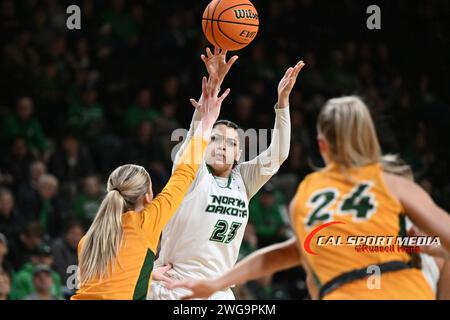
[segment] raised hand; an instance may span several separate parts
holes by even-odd
[[[216,75],[211,75],[208,80],[203,76],[202,83],[202,99],[201,103],[200,103],[193,99],[190,99],[191,104],[195,107],[200,116],[201,122],[205,121],[208,123],[214,123],[217,119],[220,113],[221,107],[223,100],[227,97],[231,90],[229,88],[219,97],[220,84],[219,79]]]
[[[285,74],[279,83],[278,88],[278,108],[286,108],[289,104],[289,96],[296,82],[298,74],[305,65],[304,61],[300,61],[293,67],[288,68]]]
[[[239,56],[235,55],[228,60],[227,63],[226,58],[227,50],[216,47],[214,49],[214,54],[211,52],[210,48],[206,48],[206,57],[203,53],[201,56],[202,61],[204,62],[208,72],[209,76],[216,74],[219,79],[220,85],[229,71],[231,67],[236,61]]]

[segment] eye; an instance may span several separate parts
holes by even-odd
[[[212,136],[211,139],[211,141],[215,141],[216,140],[216,136]]]

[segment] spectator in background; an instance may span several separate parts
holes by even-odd
[[[103,15],[103,20],[109,27],[112,32],[113,36],[117,37],[120,39],[125,40],[131,38],[139,34],[139,28],[137,24],[131,19],[130,15],[126,12],[125,1],[123,0],[112,0],[110,7]]]
[[[29,80],[25,78],[30,75],[30,69],[39,66],[39,54],[31,44],[32,40],[32,33],[28,30],[22,30],[16,34],[14,40],[4,46],[3,64],[9,75],[13,69],[18,74],[11,74],[15,77],[12,80],[17,83],[21,80]]]
[[[20,185],[26,182],[29,177],[29,168],[34,158],[30,152],[26,143],[25,138],[21,136],[14,137],[11,147],[11,151],[5,154],[5,157],[1,159],[1,170],[3,174],[4,179],[0,183],[13,188],[16,193]]]
[[[62,298],[61,276],[50,269],[54,261],[51,249],[48,245],[43,243],[35,250],[31,256],[30,261],[23,265],[23,267],[13,276],[13,288],[11,294],[11,298],[15,300],[22,300],[31,294],[35,292],[36,289],[40,290],[40,287],[36,288],[33,274],[36,269],[39,269],[45,266],[47,271],[52,279],[52,283],[50,293],[57,298]]]
[[[152,122],[159,117],[159,112],[154,108],[152,108],[152,93],[150,89],[141,89],[138,94],[136,100],[135,104],[131,105],[128,109],[125,115],[125,122],[127,129],[131,132],[135,132],[139,124],[144,121]]]
[[[12,274],[14,270],[13,270],[12,266],[6,257],[8,256],[8,244],[6,236],[2,233],[0,233],[0,273],[1,271],[5,271],[11,274]]]
[[[34,267],[32,276],[33,286],[33,292],[22,299],[25,300],[62,300],[62,296],[58,296],[53,293],[54,283],[54,279],[52,276],[52,271],[50,267],[46,265],[39,265]]]
[[[85,138],[91,138],[99,135],[102,133],[104,126],[104,108],[97,100],[98,95],[95,89],[90,88],[84,91],[81,101],[74,101],[69,108],[67,116],[69,128],[75,131]]]
[[[44,237],[44,230],[39,222],[29,222],[16,239],[13,238],[10,244],[10,248],[9,253],[11,263],[12,262],[14,270],[17,270],[25,263],[30,259],[31,255],[43,241]]]
[[[249,225],[248,223],[244,233],[243,240],[239,253],[238,260],[242,259],[253,252],[254,251],[258,249],[258,239],[254,225],[250,223]]]
[[[73,211],[78,219],[80,219],[83,224],[86,228],[91,224],[100,206],[102,198],[102,192],[99,179],[97,176],[89,176],[84,178],[82,191],[79,195],[74,204]]]
[[[68,202],[72,202],[78,186],[82,178],[94,173],[94,164],[90,153],[88,149],[80,140],[76,135],[69,133],[62,138],[62,142],[50,159],[49,164],[49,171],[56,175],[57,178],[63,183],[61,187],[63,196]]]
[[[162,187],[169,178],[169,174],[164,164],[169,162],[165,155],[165,151],[161,142],[155,134],[154,124],[148,121],[142,121],[137,128],[137,134],[133,141],[129,145],[123,162],[137,164],[147,168],[152,176],[152,182],[155,192],[160,191]]]
[[[20,209],[27,221],[39,221],[44,228],[45,232],[51,237],[58,236],[61,232],[61,228],[63,216],[63,209],[62,204],[57,195],[59,184],[58,180],[55,176],[48,174],[42,174],[38,181],[38,196],[31,201],[26,203],[22,203]]]
[[[39,160],[31,163],[29,168],[27,171],[29,172],[27,181],[23,183],[18,187],[17,198],[17,202],[21,208],[23,204],[36,202],[39,197],[38,186],[38,182],[40,177],[47,172],[47,168],[44,162]],[[24,215],[25,218],[25,212]]]
[[[54,125],[47,127],[47,133],[53,134],[53,135],[62,130],[63,118],[64,114],[62,106],[65,106],[64,96],[65,94],[65,84],[59,73],[57,64],[55,62],[51,61],[44,66],[42,74],[38,79],[37,89],[39,93],[39,97],[37,101],[37,105],[40,106],[40,116],[42,121],[46,123],[51,121]]]
[[[310,164],[310,154],[303,144],[298,141],[292,141],[291,145],[290,154],[288,159],[280,169],[276,176],[274,178],[274,182],[276,181],[277,188],[282,192],[285,198],[289,199],[293,197],[296,191],[297,186],[298,182],[303,180],[303,178],[313,170]]]
[[[9,300],[9,296],[11,291],[11,274],[9,273],[5,270],[0,269],[0,300]]]
[[[245,130],[253,127],[252,122],[253,124],[254,118],[255,116],[253,112],[254,102],[252,98],[249,96],[245,95],[238,97],[238,98],[236,102],[235,109],[235,114],[236,112],[237,123],[239,123],[241,128]]]
[[[157,129],[157,134],[166,137],[170,136],[175,129],[180,128],[180,126],[176,118],[178,106],[176,103],[168,102],[164,102],[162,108],[161,114],[154,122]]]
[[[287,232],[289,230],[287,226],[288,216],[287,209],[282,196],[274,187],[272,183],[266,183],[258,193],[251,201],[249,207],[249,222],[254,226],[258,239],[258,246],[259,248],[263,247],[286,240],[288,235]]]
[[[48,144],[40,123],[33,115],[34,104],[30,97],[22,97],[17,101],[16,108],[16,114],[10,116],[5,119],[5,123],[2,127],[2,133],[3,141],[7,143],[13,141],[18,136],[24,137],[31,152],[35,157],[44,156],[48,148]]]
[[[16,207],[15,206],[13,194],[8,189],[0,188],[0,232],[4,234],[8,238],[12,239],[18,237],[19,234],[24,222]]]
[[[55,239],[52,245],[53,258],[54,258],[53,268],[60,276],[63,282],[66,283],[68,277],[71,276],[67,272],[67,268],[72,265],[78,265],[77,252],[77,248],[78,244],[85,232],[85,231],[81,223],[75,220],[73,220],[66,223],[65,229],[63,237]]]
[[[173,102],[178,101],[180,93],[179,88],[179,78],[175,76],[171,76],[167,78],[166,78],[164,82],[162,96],[163,94],[164,100],[164,101]]]

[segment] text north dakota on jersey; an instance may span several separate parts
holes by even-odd
[[[205,211],[209,213],[213,213],[229,215],[237,217],[246,218],[248,214],[244,201],[240,199],[232,197],[224,196],[211,195],[208,206],[207,206]]]

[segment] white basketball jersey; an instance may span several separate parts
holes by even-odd
[[[426,280],[429,284],[436,295],[437,291],[437,286],[439,281],[440,275],[440,271],[438,266],[434,258],[429,255],[424,253],[420,253],[421,263],[421,269],[424,276]],[[412,221],[408,218],[406,218],[406,229],[409,230],[413,225]]]
[[[195,180],[180,207],[163,230],[161,242],[161,250],[154,266],[159,266],[171,263],[174,268],[168,273],[173,277],[183,279],[210,279],[221,275],[225,271],[231,269],[236,263],[248,219],[248,209],[249,201],[244,183],[237,165],[233,170],[229,178],[222,178],[214,177],[209,171],[208,167],[203,163],[200,168]]]

